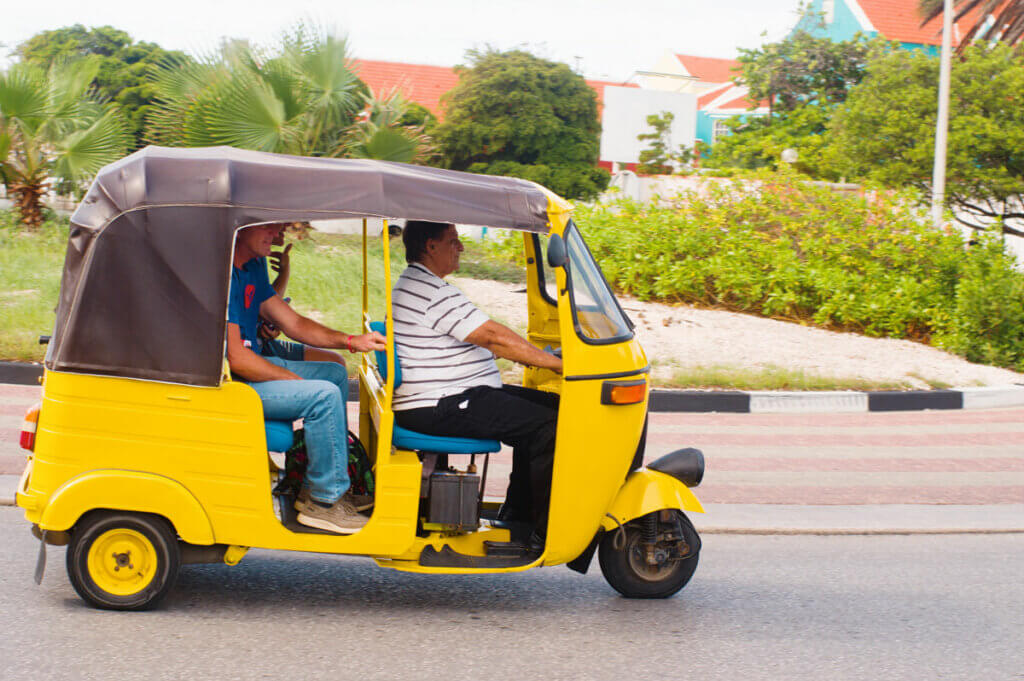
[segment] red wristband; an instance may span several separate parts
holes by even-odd
[[[353,337],[352,335],[348,335],[346,339],[346,346],[348,350],[350,353],[354,353],[355,351],[351,345],[351,341]]]

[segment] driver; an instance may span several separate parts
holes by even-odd
[[[229,299],[227,333],[227,357],[232,373],[252,386],[261,399],[265,418],[287,421],[303,418],[308,461],[304,484],[310,494],[296,502],[299,523],[338,533],[357,532],[369,520],[357,511],[346,494],[349,488],[345,397],[348,391],[345,367],[334,362],[298,361],[262,356],[253,350],[259,347],[258,329],[260,316],[271,321],[290,337],[309,345],[361,352],[386,349],[385,338],[377,332],[360,335],[350,335],[326,327],[297,313],[276,293],[269,283],[264,258],[270,254],[278,228],[274,225],[260,225],[240,229],[236,236]]]
[[[494,356],[561,373],[562,359],[535,347],[509,328],[490,319],[444,278],[457,270],[463,248],[454,224],[409,220],[402,234],[409,266],[398,279],[392,293],[395,337],[403,378],[392,399],[396,422],[402,427],[425,434],[499,440],[513,447],[513,466],[505,502],[499,519],[533,523],[534,531],[530,544],[542,544],[546,529],[558,409],[558,394],[502,384]]]

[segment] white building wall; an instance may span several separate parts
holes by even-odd
[[[674,149],[683,144],[692,147],[696,137],[696,108],[697,98],[695,94],[621,87],[607,87],[604,91],[604,104],[600,150],[600,160],[616,163],[634,163],[639,161],[640,151],[649,147],[648,143],[639,141],[636,136],[653,131],[647,123],[647,116],[668,111],[675,115],[671,131],[671,144]]]

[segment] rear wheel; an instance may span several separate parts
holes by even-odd
[[[599,550],[599,561],[602,573],[610,585],[626,598],[666,598],[675,594],[688,583],[695,571],[699,560],[700,540],[693,526],[682,512],[677,510],[658,511],[628,523],[620,529],[606,533],[602,539]]]
[[[168,522],[161,517],[149,514],[102,511],[93,513],[80,520],[73,530],[66,556],[67,571],[72,585],[80,597],[94,607],[118,610],[143,610],[155,606],[168,592],[176,580],[180,566],[180,558],[176,535]]]

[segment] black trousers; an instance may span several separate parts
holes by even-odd
[[[513,447],[513,465],[506,497],[505,519],[532,522],[541,530],[545,529],[549,503],[559,399],[557,394],[511,385],[505,385],[500,388],[481,386],[441,399],[436,406],[395,412],[395,419],[400,426],[423,434],[498,440]]]

